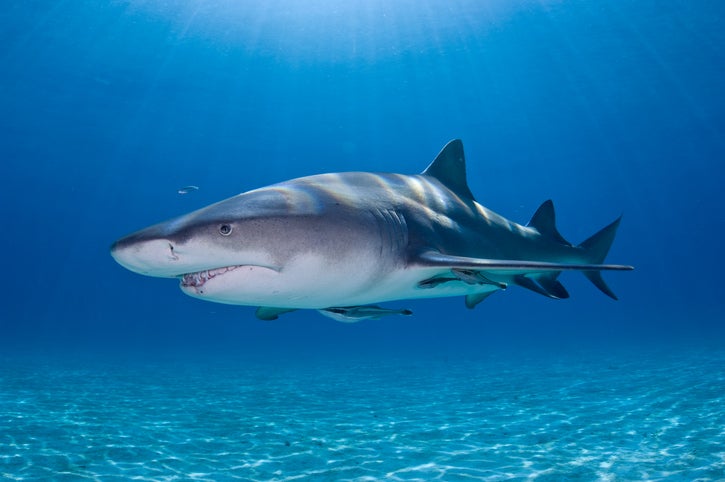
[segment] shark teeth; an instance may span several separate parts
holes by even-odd
[[[199,287],[204,285],[209,280],[215,277],[236,269],[241,266],[230,266],[186,274],[182,275],[181,282],[182,286],[187,287]]]

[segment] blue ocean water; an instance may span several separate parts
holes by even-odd
[[[429,480],[719,480],[725,478],[724,302],[722,297],[725,155],[725,6],[712,0],[623,1],[606,3],[583,0],[264,1],[136,0],[112,1],[6,0],[0,8],[0,248],[5,276],[0,302],[0,476],[20,480],[66,479]],[[562,235],[577,244],[622,214],[622,223],[607,261],[634,265],[636,271],[604,275],[620,301],[608,300],[578,273],[560,276],[572,298],[557,302],[516,287],[495,295],[470,311],[459,298],[395,302],[415,315],[345,325],[303,310],[266,323],[254,318],[254,308],[205,303],[182,295],[175,281],[143,277],[122,269],[109,255],[109,244],[127,233],[251,189],[298,176],[350,170],[418,173],[454,137],[464,140],[470,188],[480,203],[516,222],[526,222],[542,201],[553,198]],[[181,196],[177,190],[191,184],[200,188]]]

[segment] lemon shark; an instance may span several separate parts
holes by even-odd
[[[463,296],[467,307],[473,308],[491,294],[514,284],[550,298],[563,299],[570,295],[557,279],[562,271],[580,271],[603,293],[616,300],[616,296],[601,277],[602,271],[633,269],[628,265],[603,264],[620,222],[619,218],[577,246],[566,241],[556,228],[553,202],[545,201],[526,225],[517,224],[478,204],[467,184],[463,142],[452,139],[422,173],[415,175],[360,172],[328,173],[290,180],[244,193],[123,237],[111,246],[111,255],[125,268],[144,275],[179,279],[182,292],[197,298],[227,304],[258,306],[257,317],[268,320],[297,309],[312,309],[337,320],[348,322],[394,314],[410,315],[411,310],[384,308],[378,303],[409,299]]]

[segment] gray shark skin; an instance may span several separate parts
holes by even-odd
[[[182,291],[196,298],[228,304],[259,306],[257,317],[274,320],[278,315],[298,309],[314,309],[339,321],[354,321],[394,314],[410,315],[410,310],[384,309],[375,304],[396,300],[464,295],[467,307],[472,308],[492,293],[514,284],[552,298],[568,298],[568,292],[556,278],[563,271],[580,271],[610,298],[617,298],[601,278],[602,270],[631,270],[632,266],[603,264],[619,224],[619,218],[576,247],[565,240],[556,228],[553,202],[545,201],[526,226],[512,222],[477,203],[467,184],[462,141],[451,140],[420,175],[356,172],[324,174],[300,178],[250,191],[126,236],[112,244],[111,254],[119,264],[134,272],[150,276],[179,278]]]

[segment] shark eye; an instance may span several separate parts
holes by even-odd
[[[232,226],[229,224],[223,224],[219,227],[219,231],[221,235],[225,236],[229,236],[232,232]]]

